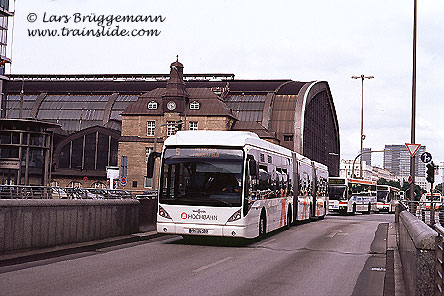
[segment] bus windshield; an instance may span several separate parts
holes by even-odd
[[[165,150],[160,186],[161,190],[159,202],[161,203],[179,205],[193,205],[229,207],[238,207],[242,205],[241,193],[242,181],[243,151],[239,149],[188,148],[171,148]]]
[[[343,186],[331,186],[330,184],[328,191],[329,189],[329,199],[334,200],[347,200],[346,195],[346,191],[347,187],[345,185]]]
[[[388,191],[379,191],[378,189],[377,194],[377,201],[380,202],[388,202],[387,197],[389,193]]]

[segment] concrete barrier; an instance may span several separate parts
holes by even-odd
[[[403,276],[407,295],[434,295],[435,252],[435,241],[437,237],[437,232],[418,219],[406,210],[397,212],[398,228],[398,247],[401,259]]]
[[[139,227],[139,201],[130,199],[126,200],[43,200],[0,200],[0,254],[25,249],[32,249],[59,245],[69,243],[88,241],[129,234],[137,232]]]
[[[155,227],[157,219],[157,199],[155,198],[142,198],[144,199],[139,199],[140,204],[139,209],[139,230],[142,231],[150,231],[155,229]]]

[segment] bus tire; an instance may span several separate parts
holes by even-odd
[[[264,209],[261,213],[259,221],[259,238],[263,238],[263,237],[266,233],[266,221],[265,212]]]
[[[289,230],[291,226],[292,222],[292,214],[291,207],[288,208],[287,219],[287,223],[285,227],[286,230]]]
[[[350,214],[355,215],[356,213],[356,203],[354,203],[352,207],[352,213]]]
[[[365,214],[370,214],[371,212],[371,205],[369,202],[367,211],[365,211]]]

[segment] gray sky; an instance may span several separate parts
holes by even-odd
[[[13,60],[11,74],[154,73],[168,73],[170,64],[178,55],[185,68],[184,73],[233,73],[237,79],[291,79],[300,81],[327,80],[330,86],[339,120],[342,158],[353,159],[360,150],[361,81],[350,79],[354,75],[374,75],[375,79],[364,81],[364,147],[370,147],[374,150],[382,150],[385,144],[402,144],[410,142],[412,77],[413,0],[375,0],[369,1],[347,0],[314,0],[310,1],[292,0],[265,1],[259,0],[190,1],[104,0],[16,0],[13,36],[9,35],[9,43],[13,45],[8,54]],[[425,145],[436,163],[444,160],[444,129],[440,121],[444,104],[440,94],[444,92],[443,74],[444,64],[444,4],[442,0],[418,1],[417,91],[416,142]],[[110,31],[119,26],[119,30],[157,29],[160,34],[156,36],[89,37],[83,36],[30,37],[28,30],[41,29],[57,30],[58,35],[69,30],[99,29],[100,15],[143,15],[162,16],[163,22],[146,22],[114,23],[103,28]],[[76,22],[75,15],[95,17],[95,21]],[[382,154],[374,153],[374,164],[382,166]],[[11,0],[11,11],[14,4]],[[63,15],[71,18],[66,20]]]

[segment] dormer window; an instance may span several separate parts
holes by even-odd
[[[158,107],[158,103],[155,101],[150,101],[147,106],[147,109],[150,110],[156,110]]]
[[[192,101],[194,102],[191,102],[189,106],[190,110],[199,110],[200,108],[200,103],[196,101]]]

